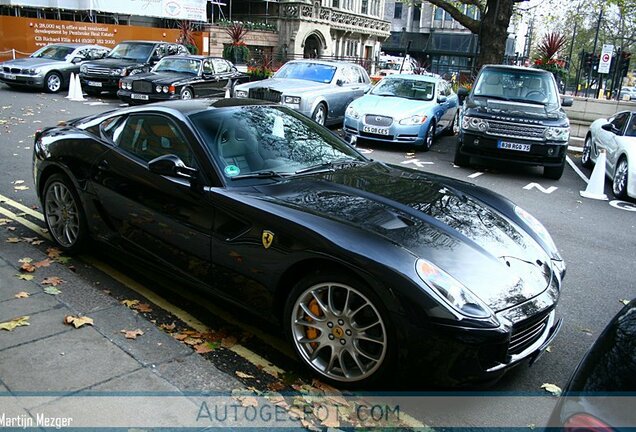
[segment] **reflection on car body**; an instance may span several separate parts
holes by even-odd
[[[538,356],[553,339],[561,325],[555,310],[566,268],[547,230],[529,213],[493,192],[467,183],[419,171],[371,161],[322,126],[287,107],[245,99],[195,100],[146,105],[108,112],[37,132],[34,145],[34,176],[48,227],[57,244],[67,252],[78,251],[92,238],[107,243],[185,285],[199,288],[281,325],[305,367],[331,383],[357,385],[395,378],[397,369],[411,372],[410,364],[431,384],[458,384],[499,378],[507,369]]]

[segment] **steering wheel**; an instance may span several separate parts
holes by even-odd
[[[525,96],[526,98],[539,99],[543,99],[545,98],[545,94],[541,91],[536,90],[528,92]]]

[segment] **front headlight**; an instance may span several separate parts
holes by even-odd
[[[544,136],[546,140],[563,141],[569,141],[569,135],[570,129],[566,127],[565,128],[561,127],[549,127],[544,131]]]
[[[489,308],[475,295],[462,284],[446,272],[430,262],[423,259],[418,259],[416,263],[416,270],[419,277],[432,289],[437,293],[446,301],[448,305],[461,314],[473,318],[487,318],[492,315]]]
[[[515,205],[514,209],[517,216],[537,234],[545,243],[550,250],[547,251],[550,255],[557,254],[558,257],[558,251],[556,246],[554,242],[546,228],[532,215],[521,207]]]
[[[130,90],[132,90],[132,82],[124,82],[124,85],[125,89]]]
[[[483,119],[474,117],[464,116],[462,122],[462,129],[466,130],[470,130],[482,132],[486,132],[488,130],[489,126],[488,122]]]
[[[157,93],[161,93],[162,89],[162,86],[161,85],[157,85],[155,89]]]
[[[416,125],[424,123],[427,119],[427,116],[423,115],[414,115],[400,120],[399,123],[401,125]]]
[[[244,90],[235,90],[234,96],[237,98],[247,98],[248,96],[248,91]]]
[[[36,68],[32,69],[29,69],[24,72],[29,75],[36,75],[40,73],[41,71],[40,69]]]
[[[88,72],[88,66],[86,65],[81,65],[80,68],[80,73],[83,73],[84,74]]]
[[[169,86],[163,86],[162,90],[163,92],[164,93],[168,93],[169,91]]]
[[[360,115],[358,111],[354,108],[353,104],[350,104],[347,108],[345,114],[348,117],[350,117],[354,119],[359,119],[360,117]]]
[[[301,100],[301,98],[299,97],[289,96],[285,96],[284,99],[284,103],[289,104],[293,104],[297,105],[300,104]]]

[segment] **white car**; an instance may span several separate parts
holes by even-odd
[[[613,180],[612,189],[615,196],[620,199],[628,197],[636,198],[636,111],[622,111],[607,119],[597,119],[590,126],[583,149],[582,164],[588,168],[593,167],[602,149],[606,149],[606,165],[605,170],[606,176]]]

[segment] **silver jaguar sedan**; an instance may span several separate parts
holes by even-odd
[[[15,59],[0,63],[0,80],[11,87],[24,86],[41,88],[48,92],[55,93],[68,86],[71,73],[79,74],[80,62],[104,57],[111,50],[103,46],[67,43],[51,44],[41,48],[26,58]]]

